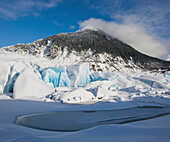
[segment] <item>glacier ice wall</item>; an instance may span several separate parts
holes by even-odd
[[[2,78],[2,80],[0,77],[0,82],[1,94],[6,93],[13,93],[13,89],[15,84],[15,82],[20,75],[20,72],[24,69],[28,68],[32,69],[35,74],[39,79],[44,81],[45,84],[52,88],[61,87],[69,87],[67,88],[79,87],[89,83],[90,81],[91,83],[89,67],[87,64],[79,64],[67,66],[63,66],[61,65],[53,67],[43,68],[42,68],[36,64],[29,64],[22,62],[18,62],[16,63],[10,67],[9,71],[8,71],[6,77],[7,75],[8,80],[6,79],[6,81],[3,80],[4,78],[1,74]]]
[[[69,87],[67,88],[74,87],[79,87],[89,83],[90,81],[91,83],[89,67],[88,65],[80,64],[75,64],[77,65],[63,66],[51,67],[43,69],[39,69],[39,71],[42,76],[42,80],[49,86],[53,88],[60,87]]]
[[[90,75],[89,66],[86,64],[77,64],[75,65],[71,65],[67,67],[67,73],[71,83],[71,87],[79,87],[89,83],[90,81],[91,83]]]
[[[3,83],[5,84],[4,88],[3,92],[4,90],[4,93],[13,93],[13,89],[15,82],[19,75],[21,71],[25,68],[31,68],[31,66],[23,60],[24,61],[19,61],[9,67],[8,75],[8,79]]]
[[[66,69],[67,68],[63,66],[60,66],[56,67],[50,67],[43,70],[41,74],[42,74],[42,79],[48,86],[56,88],[57,87],[62,87],[67,86],[65,87],[70,87],[70,81],[67,74]]]

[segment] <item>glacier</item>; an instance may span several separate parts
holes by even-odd
[[[47,85],[54,88],[59,87],[70,87],[70,81],[67,75],[66,68],[63,66],[60,66],[56,67],[50,67],[41,71],[42,79]]]
[[[14,53],[9,53],[3,50],[0,50],[0,62],[1,60],[0,69],[0,92],[1,96],[4,94],[13,98],[30,99],[35,100],[39,99],[45,101],[51,101],[65,103],[94,103],[104,101],[112,102],[131,101],[136,99],[148,102],[154,98],[157,97],[169,98],[170,86],[170,81],[168,72],[164,74],[157,73],[141,72],[137,71],[133,73],[125,72],[95,72],[89,69],[89,64],[85,63],[71,64],[66,65],[60,63],[55,60],[49,60],[42,57],[36,57],[28,55],[21,55]],[[46,93],[42,93],[43,88],[47,90]],[[29,80],[30,85],[25,82]],[[31,84],[35,84],[33,85],[31,89]],[[39,86],[45,86],[42,88]],[[39,95],[38,92],[41,94],[43,95]]]
[[[42,80],[49,86],[53,88],[60,87],[69,87],[67,88],[74,87],[79,87],[89,83],[90,81],[91,83],[89,67],[88,65],[80,64],[75,64],[77,65],[64,66],[60,65],[56,67],[50,67],[43,69],[39,69],[39,71],[42,77]]]
[[[78,64],[74,65],[71,65],[67,67],[67,73],[69,78],[71,82],[71,87],[79,87],[89,83],[90,81],[91,83],[90,74],[89,68],[88,64]]]

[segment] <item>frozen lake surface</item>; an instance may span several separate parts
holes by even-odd
[[[81,130],[86,129],[100,125],[107,124],[122,124],[139,121],[158,117],[170,114],[170,107],[147,106],[146,106],[142,106],[144,107],[136,107],[124,109],[110,110],[82,111],[66,111],[48,112],[25,115],[17,117],[16,121],[15,122],[16,124],[24,126],[43,130],[54,131],[59,131],[68,132],[77,131]]]

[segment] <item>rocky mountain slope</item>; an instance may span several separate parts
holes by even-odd
[[[35,56],[42,56],[60,63],[61,64],[69,64],[85,62],[90,63],[91,70],[98,71],[124,71],[129,70],[133,71],[139,69],[153,71],[159,71],[164,72],[170,70],[170,61],[166,61],[156,58],[151,57],[143,54],[139,52],[130,46],[124,43],[119,40],[112,37],[100,30],[88,28],[84,28],[74,33],[63,33],[47,37],[48,38],[38,40],[32,43],[26,44],[19,44],[11,46],[6,47],[2,48],[10,52],[16,52],[20,54],[29,54]]]

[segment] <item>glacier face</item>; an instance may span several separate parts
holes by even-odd
[[[89,83],[90,81],[91,83],[90,74],[89,68],[88,64],[79,64],[75,65],[71,65],[67,67],[67,70],[68,76],[71,82],[71,87],[79,87]]]
[[[66,66],[62,66],[60,65],[56,67],[49,67],[45,69],[40,69],[39,72],[40,72],[42,76],[42,80],[49,86],[53,88],[60,87],[69,87],[67,88],[74,87],[79,87],[89,83],[90,81],[91,83],[89,67],[88,64],[76,64],[74,65]]]
[[[41,74],[42,76],[42,80],[49,86],[54,87],[52,88],[59,87],[70,87],[70,81],[67,75],[66,68],[63,66],[60,66],[56,67],[50,67],[46,69],[43,70]]]
[[[74,65],[66,66],[62,66],[60,65],[56,67],[50,67],[43,69],[39,69],[39,73],[40,72],[42,76],[42,80],[49,86],[53,88],[60,87],[69,87],[67,88],[74,87],[79,87],[89,83],[90,81],[91,83],[89,67],[88,64],[76,64]]]
[[[109,73],[99,73],[101,74],[95,73],[91,73],[89,69],[89,65],[87,64],[73,64],[75,65],[64,66],[60,65],[56,67],[50,67],[43,69],[44,68],[39,69],[39,71],[42,77],[42,80],[49,86],[53,88],[60,87],[66,87],[70,88],[79,87],[83,86],[91,82],[107,80],[115,80],[119,78],[119,75],[110,76]],[[114,87],[118,84],[114,83],[109,87]]]
[[[33,69],[34,74],[39,78],[37,79],[44,81],[44,83],[48,86],[52,88],[61,87],[67,87],[69,88],[80,87],[89,83],[95,80],[92,80],[91,76],[92,76],[90,71],[89,69],[89,65],[87,64],[76,64],[67,66],[65,65],[52,65],[52,67],[48,66],[41,65],[41,68],[35,61],[35,63],[31,60],[30,59],[26,60],[23,60],[17,59],[17,61],[15,56],[14,61],[8,65],[5,61],[2,65],[0,76],[0,93],[3,94],[11,94],[15,91],[13,89],[17,78],[21,76],[20,74],[22,71],[23,70],[27,68]],[[21,58],[18,56],[23,56],[21,55],[17,55],[16,53],[17,58]],[[7,55],[10,54],[14,54],[12,53],[8,53]]]
[[[163,100],[168,100],[170,92],[170,81],[168,73],[166,74],[142,72],[131,73],[127,73],[125,69],[124,73],[118,72],[95,72],[91,71],[89,65],[84,63],[75,64],[69,65],[63,65],[59,64],[53,60],[48,60],[41,57],[37,57],[26,55],[21,55],[13,53],[9,53],[0,50],[0,89],[1,99],[4,94],[15,98],[22,99],[40,100],[47,101],[57,101],[65,103],[93,103],[101,101],[117,102],[126,101],[131,101],[133,100],[149,102],[159,102]]]

